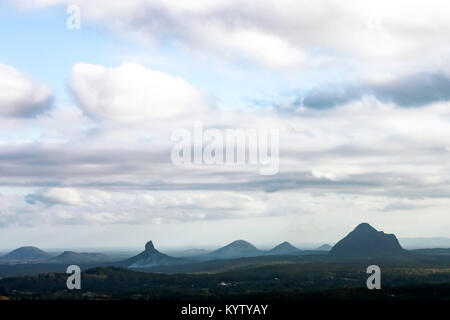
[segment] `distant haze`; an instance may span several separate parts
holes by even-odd
[[[399,240],[402,246],[406,249],[411,249],[432,248],[450,248],[450,238],[400,238]]]

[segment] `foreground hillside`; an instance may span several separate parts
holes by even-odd
[[[386,261],[379,263],[382,270],[382,291],[370,291],[364,287],[367,279],[366,269],[368,261],[348,261],[344,263],[336,261],[325,261],[296,262],[272,265],[249,266],[226,272],[211,274],[163,274],[138,272],[116,267],[103,267],[90,269],[82,274],[82,290],[68,291],[66,287],[67,274],[51,273],[19,278],[11,278],[0,280],[0,295],[13,299],[186,299],[235,299],[258,298],[283,299],[324,299],[328,298],[351,299],[359,298],[364,299],[405,299],[409,298],[428,299],[432,297],[439,299],[450,299],[450,270],[447,260],[434,263],[423,261],[414,262]]]

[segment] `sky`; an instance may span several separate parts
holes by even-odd
[[[150,239],[159,247],[212,247],[243,238],[259,246],[271,246],[287,240],[294,244],[336,242],[363,221],[378,229],[402,237],[450,237],[450,64],[450,6],[444,1],[314,1],[222,0],[178,1],[144,0],[116,1],[94,0],[1,0],[0,9],[0,250],[33,244],[42,248],[141,247]],[[204,130],[277,130],[279,134],[279,168],[275,174],[262,176],[258,165],[176,165],[171,157],[174,146],[173,133],[183,129],[191,133],[199,122]],[[70,5],[79,10],[80,29],[67,27],[73,16]]]

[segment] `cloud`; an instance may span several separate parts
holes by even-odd
[[[34,141],[2,141],[0,152],[0,186],[19,190],[30,189],[21,199],[9,197],[0,211],[0,226],[19,225],[145,225],[207,222],[209,221],[293,216],[292,221],[302,220],[305,216],[319,224],[331,217],[352,224],[365,217],[387,216],[379,212],[389,210],[395,214],[404,211],[387,205],[398,201],[417,206],[407,212],[413,215],[422,210],[436,221],[449,225],[444,208],[448,207],[450,175],[447,168],[450,133],[447,120],[450,116],[449,102],[440,102],[420,108],[399,108],[394,105],[368,100],[346,103],[338,108],[320,110],[304,108],[288,117],[273,110],[240,112],[228,111],[225,118],[217,117],[216,128],[226,128],[233,124],[254,127],[261,125],[280,128],[280,173],[274,176],[261,177],[258,169],[247,166],[204,166],[176,167],[170,160],[171,145],[169,140],[171,128],[149,128],[143,125],[102,122],[93,130],[77,130],[73,128],[86,126],[86,119],[70,108],[20,121],[41,131],[42,137],[58,137],[57,141],[50,139],[38,139]],[[0,124],[10,122],[0,118]],[[348,211],[356,213],[350,217]],[[71,125],[63,126],[61,121]]]
[[[421,202],[426,202],[424,201],[397,201],[388,204],[378,210],[382,212],[403,211],[408,211],[415,210],[417,211],[428,207],[432,205],[431,203],[427,205],[421,204]]]
[[[61,125],[61,121],[69,121],[72,127],[85,126],[85,119],[72,112],[57,113],[43,121],[41,117],[35,119],[34,126],[41,131],[40,136],[50,136],[59,137],[57,141],[41,139],[29,142],[4,141],[0,150],[0,185],[7,186],[58,188],[65,187],[86,187],[108,190],[167,190],[171,191],[202,190],[206,193],[210,191],[262,191],[274,193],[283,190],[299,190],[306,192],[333,192],[349,194],[369,194],[390,197],[447,197],[449,176],[445,166],[449,157],[448,144],[450,133],[446,120],[450,115],[447,101],[420,108],[398,108],[394,105],[371,101],[357,101],[334,109],[316,110],[307,108],[287,117],[272,110],[264,112],[226,112],[227,117],[217,117],[216,128],[229,128],[234,126],[280,128],[280,173],[272,177],[260,177],[258,166],[231,166],[209,165],[180,167],[173,164],[170,159],[171,149],[175,143],[170,141],[171,131],[178,127],[155,128],[144,125],[129,125],[102,123],[100,127],[93,130],[71,130]],[[40,192],[27,199],[34,202],[61,203],[63,197]],[[51,135],[46,130],[57,131]]]
[[[75,189],[71,188],[50,188],[52,189],[45,190],[39,193],[30,194],[26,196],[26,201],[31,204],[36,204],[38,201],[46,205],[62,204],[69,205],[74,205],[81,204],[82,200],[80,194]]]
[[[227,191],[218,190],[214,192],[217,198],[215,202],[210,202],[210,196],[200,191],[187,190],[183,191],[174,191],[112,190],[106,191],[90,188],[76,188],[60,187],[58,188],[42,188],[25,196],[27,210],[37,221],[41,215],[40,211],[44,209],[52,223],[59,224],[123,223],[135,224],[142,223],[157,223],[180,222],[200,220],[233,219],[240,217],[248,217],[265,215],[268,208],[267,204],[261,201],[261,195],[256,193],[252,195]],[[21,207],[20,202],[16,202],[16,210]],[[5,196],[5,201],[9,200]]]
[[[315,1],[282,0],[275,3],[269,0],[257,1],[218,0],[198,1],[195,5],[176,1],[150,0],[132,0],[125,3],[99,0],[23,0],[18,3],[22,7],[33,8],[61,4],[75,4],[80,6],[83,20],[103,23],[120,32],[125,32],[145,41],[177,42],[191,50],[204,52],[223,59],[243,60],[271,67],[296,67],[315,66],[322,60],[326,61],[331,56],[345,63],[347,58],[352,59],[352,63],[361,60],[369,64],[376,62],[380,66],[390,61],[423,60],[431,47],[435,58],[447,54],[447,39],[441,35],[450,32],[450,24],[447,18],[450,10],[445,1],[393,1],[383,0],[363,5],[360,1],[354,0],[343,2],[325,0]]]
[[[44,84],[38,82],[26,74],[10,66],[0,63],[0,116],[9,117],[28,117],[33,116],[51,107],[52,101],[53,100],[51,88]]]
[[[80,190],[75,188],[65,187],[55,187],[49,188],[41,189],[33,193],[28,194],[25,196],[27,203],[34,205],[41,203],[47,206],[58,205],[80,206],[104,204],[112,200],[110,193],[95,189],[85,190]]]
[[[334,87],[328,86],[324,86],[310,90],[302,98],[297,100],[294,104],[301,105],[312,108],[321,109],[334,107],[346,104],[350,102],[360,100],[365,97],[373,97],[384,103],[393,103],[398,106],[403,107],[415,107],[427,105],[435,102],[446,101],[450,100],[450,77],[443,73],[428,73],[422,72],[416,74],[403,76],[385,81],[374,82],[374,81],[345,86],[337,85]]]
[[[0,115],[0,188],[1,193],[0,226],[9,226],[0,233],[2,244],[21,233],[13,226],[34,226],[36,230],[56,230],[55,225],[81,226],[66,229],[84,239],[90,224],[98,235],[98,226],[134,224],[114,238],[124,238],[142,227],[144,239],[150,230],[165,233],[169,225],[179,225],[177,231],[166,235],[170,242],[189,228],[186,238],[200,236],[199,230],[225,230],[228,237],[235,236],[236,225],[246,234],[292,234],[293,239],[321,237],[325,230],[337,230],[336,237],[361,221],[375,221],[411,233],[424,231],[446,233],[449,227],[450,172],[447,165],[450,159],[450,93],[448,39],[444,36],[450,32],[449,7],[444,1],[380,1],[363,4],[359,1],[233,1],[209,0],[192,2],[149,0],[114,1],[94,0],[22,0],[13,2],[29,9],[57,5],[61,16],[66,15],[65,4],[81,5],[82,28],[98,27],[152,46],[125,46],[124,56],[145,55],[141,61],[151,62],[152,67],[126,62],[118,66],[79,63],[72,67],[68,84],[76,103],[72,106],[58,106],[45,113],[37,114],[48,105],[34,102],[45,86],[10,68],[5,73],[20,81],[4,81],[8,85],[15,83],[32,83],[24,99],[15,98],[10,89],[1,99],[13,99],[28,107],[4,109]],[[175,166],[170,160],[172,131],[181,128],[192,129],[193,121],[202,120],[205,129],[263,128],[280,130],[280,171],[276,176],[261,177],[258,166]],[[243,94],[266,99],[281,88],[294,93],[286,111],[269,103],[238,108],[226,108],[227,101],[238,101]],[[209,86],[219,93],[217,108],[209,93],[179,77],[154,69],[162,61],[164,70],[194,72],[197,83],[215,79]]]
[[[135,63],[125,62],[116,68],[107,68],[102,66],[82,63],[76,64],[72,69],[70,79],[70,88],[82,109],[88,114],[101,119],[109,119],[123,121],[159,120],[174,117],[178,117],[205,112],[210,105],[211,101],[206,93],[190,84],[183,79],[158,71],[152,70]]]

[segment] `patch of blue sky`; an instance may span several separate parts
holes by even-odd
[[[20,11],[4,5],[0,7],[0,61],[32,76],[38,80],[51,86],[55,93],[55,104],[58,105],[71,103],[67,88],[68,75],[72,66],[78,62],[83,62],[103,64],[109,61],[114,44],[110,37],[106,35],[94,26],[77,30],[69,30],[66,26],[67,14],[64,7],[54,7],[45,9]]]

